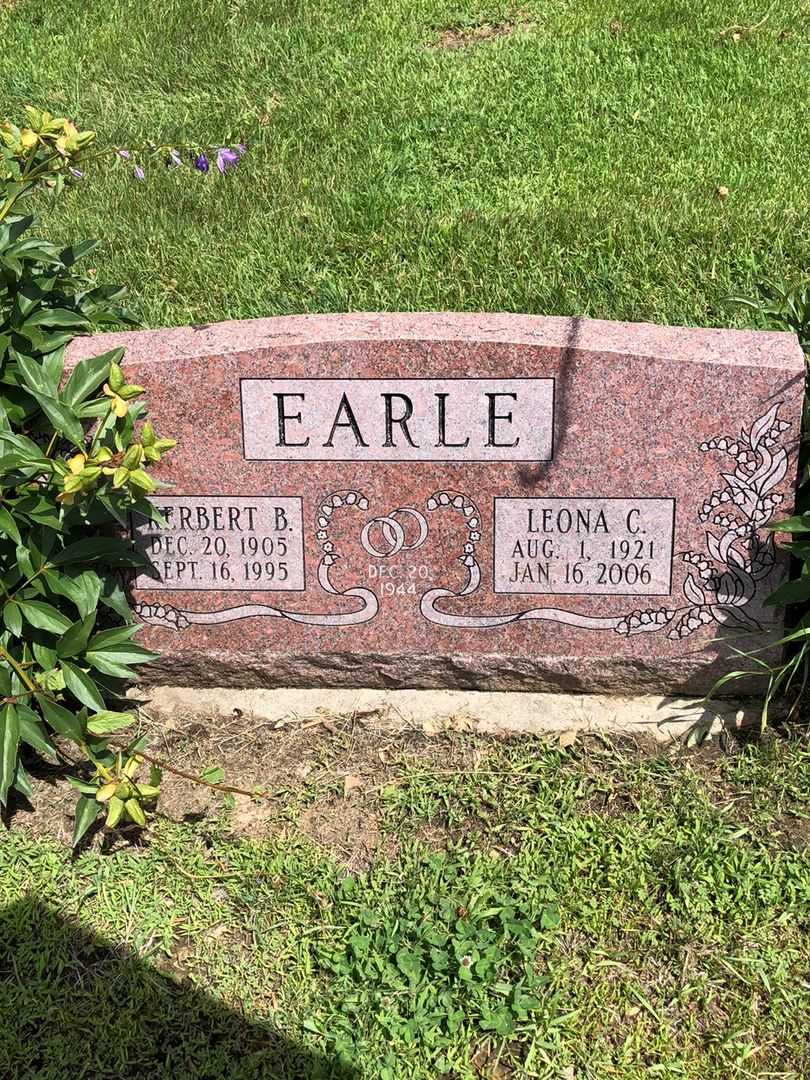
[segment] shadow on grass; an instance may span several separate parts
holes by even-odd
[[[285,1038],[270,1023],[254,1023],[186,983],[167,977],[126,950],[114,948],[34,900],[19,901],[0,912],[0,1076],[19,1078],[117,1080],[127,1076],[224,1080],[359,1080],[359,1073]]]

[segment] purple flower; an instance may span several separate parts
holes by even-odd
[[[175,149],[171,149],[169,152],[169,156],[166,163],[168,167],[175,166],[179,166],[183,163],[179,152]]]
[[[195,158],[193,158],[193,162],[194,168],[203,173],[207,173],[209,170],[209,162],[204,152],[202,152]]]
[[[130,152],[125,149],[119,149],[117,152],[119,157],[120,157],[124,160],[130,160]]]
[[[136,165],[133,171],[135,178],[140,181],[144,180],[145,176],[144,170],[140,165]]]
[[[75,178],[79,179],[83,177],[84,173],[80,169],[76,168],[70,168],[70,172]]]
[[[218,150],[216,161],[217,167],[220,173],[224,174],[227,170],[236,166],[239,160],[240,156],[237,152],[227,147],[223,147]]]

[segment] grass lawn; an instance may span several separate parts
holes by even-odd
[[[810,6],[806,0],[741,5],[733,0],[520,0],[392,0],[367,6],[329,0],[8,0],[0,5],[0,114],[32,101],[73,116],[124,146],[143,140],[247,140],[251,154],[227,184],[184,174],[151,176],[140,186],[122,171],[94,177],[62,206],[52,228],[62,238],[102,235],[108,245],[98,264],[101,277],[131,284],[135,307],[148,326],[309,311],[442,309],[523,311],[713,325],[746,318],[725,305],[728,294],[750,293],[759,277],[798,279],[810,266],[809,193],[805,103],[810,95]]]
[[[199,766],[224,759],[231,781],[274,788],[270,804],[210,804],[172,780],[149,830],[71,855],[64,840],[70,793],[58,772],[38,774],[34,807],[18,806],[0,840],[0,1077],[105,1080],[128,1076],[368,1080],[647,1080],[803,1080],[810,1075],[810,752],[805,741],[776,738],[728,753],[650,753],[591,740],[565,751],[528,738],[499,742],[462,734],[385,736],[349,721],[265,737],[194,730],[173,740],[171,755]],[[305,311],[446,309],[527,311],[718,326],[749,318],[724,302],[764,278],[799,280],[810,268],[806,103],[810,94],[810,3],[784,0],[749,8],[729,0],[639,0],[607,6],[597,0],[392,0],[364,6],[331,0],[0,0],[0,116],[33,102],[70,115],[126,147],[144,139],[248,142],[249,154],[225,180],[155,167],[140,185],[122,168],[97,172],[65,199],[47,227],[65,241],[100,235],[99,279],[130,284],[133,309],[151,326]]]
[[[228,773],[251,782],[263,773],[277,793],[270,804],[223,807],[169,782],[164,811],[141,840],[119,839],[106,854],[91,848],[72,861],[53,823],[20,811],[0,848],[0,1076],[53,1078],[126,1076],[264,1078],[338,1077],[343,1080],[540,1077],[550,1080],[776,1078],[802,1080],[810,1074],[810,951],[808,937],[810,906],[810,752],[804,742],[777,741],[729,754],[641,752],[592,740],[564,751],[527,737],[501,742],[462,734],[386,735],[350,720],[254,738],[241,720],[205,740],[194,730],[170,733],[172,754],[181,761],[229,751]],[[68,797],[60,781],[48,803]]]

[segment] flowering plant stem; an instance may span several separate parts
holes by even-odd
[[[77,845],[103,809],[110,829],[128,821],[142,827],[159,792],[162,768],[209,788],[252,797],[257,793],[219,783],[221,770],[196,777],[144,753],[145,738],[128,741],[112,737],[136,721],[124,694],[140,667],[157,656],[134,640],[141,627],[133,619],[121,574],[149,565],[122,529],[131,512],[160,521],[148,497],[158,486],[150,471],[175,444],[157,434],[146,415],[142,387],[128,382],[121,367],[122,348],[83,360],[65,372],[64,351],[72,336],[133,321],[118,303],[124,289],[99,285],[75,267],[92,243],[61,249],[28,234],[35,217],[14,215],[21,200],[46,191],[56,196],[84,176],[83,168],[106,157],[144,179],[143,161],[162,156],[166,164],[208,171],[207,158],[199,145],[182,149],[150,143],[139,149],[98,148],[93,131],[81,131],[70,121],[27,106],[27,127],[0,121],[0,393],[0,795],[0,806],[7,806],[11,791],[34,794],[24,765],[29,752],[46,753],[82,766],[82,775],[70,780],[79,793],[73,840]],[[219,174],[235,166],[245,148],[215,150]],[[78,761],[63,752],[64,740],[74,743],[82,757]],[[148,784],[138,777],[143,763],[152,764]]]

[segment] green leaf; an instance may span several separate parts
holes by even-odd
[[[803,541],[786,542],[781,545],[784,550],[789,551],[798,559],[806,562],[810,557],[810,541]]]
[[[88,649],[92,651],[102,651],[110,646],[130,641],[142,628],[139,624],[129,623],[125,625],[104,630],[97,633],[91,638],[88,644]]]
[[[5,248],[18,239],[33,224],[35,219],[33,215],[13,217],[7,219],[5,224],[0,229],[0,251]]]
[[[52,388],[51,391],[52,396],[59,398],[59,387],[64,370],[64,363],[65,345],[58,348],[53,348],[43,356],[42,361],[43,368],[48,385]]]
[[[37,662],[44,671],[50,671],[55,668],[57,660],[57,654],[55,649],[45,646],[35,640],[32,644],[34,655]]]
[[[41,567],[41,563],[35,566],[33,560],[39,553],[35,550],[30,535],[28,539],[31,544],[31,551],[28,550],[25,545],[18,545],[15,552],[19,570],[25,577],[30,579],[36,577]]]
[[[141,517],[145,521],[152,521],[160,528],[169,528],[168,523],[165,517],[157,507],[146,498],[140,498],[132,504],[132,510],[135,520]]]
[[[514,1020],[510,1009],[505,1005],[491,1011],[482,1012],[480,1024],[483,1030],[494,1030],[497,1034],[505,1037],[511,1034],[514,1030]]]
[[[80,668],[66,660],[62,660],[59,665],[65,679],[66,688],[84,705],[98,712],[105,710],[105,702],[91,678]],[[93,729],[88,725],[89,731]]]
[[[27,706],[18,703],[17,708],[19,724],[20,739],[34,749],[52,756],[56,757],[56,749],[47,734],[38,716]]]
[[[88,320],[83,316],[72,310],[61,308],[42,308],[26,321],[24,329],[28,327],[51,326],[60,329],[84,329],[88,327]]]
[[[135,720],[135,715],[129,711],[122,713],[104,710],[90,717],[87,723],[87,730],[94,735],[105,735],[115,732],[131,725]]]
[[[132,623],[132,614],[125,591],[114,575],[110,574],[105,576],[100,597],[100,602],[115,612],[130,625],[138,625]]]
[[[73,266],[75,262],[84,257],[98,247],[100,241],[93,239],[87,239],[64,249],[60,253],[60,259],[65,266],[69,267]],[[118,287],[114,287],[118,291]]]
[[[68,776],[67,779],[69,785],[73,788],[81,793],[91,795],[95,798],[96,793],[98,790],[98,784],[86,782],[74,777]]]
[[[415,952],[407,948],[401,948],[396,955],[396,961],[400,971],[412,980],[416,979],[421,975],[422,969],[421,961],[419,955]]]
[[[106,416],[109,412],[109,399],[105,398],[95,398],[89,401],[74,406],[77,416],[81,419],[96,418]]]
[[[17,367],[25,384],[37,399],[42,395],[53,396],[57,388],[49,382],[48,375],[41,362],[23,353],[16,352]]]
[[[77,363],[70,376],[64,388],[62,396],[67,403],[75,407],[82,403],[105,382],[109,373],[111,361],[119,364],[125,350],[119,348],[107,352],[99,356],[85,359]]]
[[[33,789],[28,775],[21,761],[18,757],[17,765],[13,782],[12,787],[29,799],[33,797]]]
[[[7,601],[3,606],[2,612],[4,626],[16,637],[20,637],[22,633],[22,615],[19,607],[17,603],[13,601]]]
[[[205,782],[211,784],[219,784],[224,780],[225,776],[224,770],[218,766],[211,766],[203,770],[200,774],[200,779]]]
[[[0,711],[0,803],[5,807],[7,803],[7,794],[14,781],[17,767],[17,756],[20,737],[18,713],[15,704],[5,704]]]
[[[21,536],[17,524],[9,511],[4,507],[0,505],[0,533],[13,539],[17,545],[22,543]]]
[[[810,599],[810,573],[796,580],[785,582],[766,598],[765,603],[769,605],[787,605],[801,602]]]
[[[107,495],[98,494],[97,498],[99,503],[109,514],[124,529],[129,529],[129,509],[122,504],[121,500]],[[112,495],[117,494],[113,491]]]
[[[801,515],[795,516],[779,521],[773,522],[761,527],[766,530],[774,532],[795,533],[810,532],[810,513]]]
[[[159,654],[134,643],[124,643],[116,645],[110,645],[100,649],[96,645],[92,650],[96,656],[102,656],[107,661],[118,664],[133,665],[147,663],[159,658]]]
[[[109,660],[103,652],[87,651],[84,656],[88,663],[102,673],[115,678],[130,680],[135,679],[135,673],[127,667]]]
[[[60,518],[58,509],[52,501],[43,497],[33,495],[29,495],[18,500],[15,505],[15,512],[28,518],[40,525],[44,525],[58,532],[62,532],[63,524]]]
[[[68,658],[82,652],[86,647],[96,620],[96,612],[92,610],[89,614],[73,623],[57,644],[56,653],[61,658]]]
[[[84,429],[74,411],[67,405],[46,394],[37,394],[37,401],[56,430],[79,448],[84,448]]]
[[[38,693],[36,699],[46,721],[53,730],[79,744],[83,741],[84,732],[80,721],[77,716],[59,704]]]
[[[38,677],[38,683],[44,693],[48,694],[53,694],[61,692],[65,688],[64,675],[59,669],[54,667],[45,669]]]
[[[123,567],[138,567],[147,566],[148,562],[142,554],[135,550],[129,542],[118,539],[102,537],[91,537],[70,544],[50,560],[53,566],[75,563],[103,562],[106,566]]]
[[[140,799],[156,799],[160,794],[160,787],[147,784],[136,783],[137,794]]]
[[[540,918],[540,925],[541,929],[556,929],[560,924],[560,913],[557,905],[551,904],[543,906]]]
[[[24,461],[33,464],[41,464],[52,465],[51,461],[45,457],[44,453],[38,445],[25,436],[11,432],[1,431],[0,436],[0,441],[7,449],[16,451]]]
[[[94,572],[89,569],[77,574],[72,567],[60,574],[49,571],[43,575],[52,592],[68,597],[76,606],[81,619],[96,611],[102,586],[101,578]]]
[[[26,621],[36,628],[56,633],[64,634],[71,626],[71,621],[50,604],[43,601],[28,600],[24,601],[18,599],[17,603]]]
[[[72,846],[76,847],[85,835],[101,810],[101,806],[93,796],[81,795],[77,801],[76,807]]]

